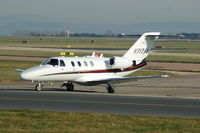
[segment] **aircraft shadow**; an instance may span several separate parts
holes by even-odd
[[[56,88],[53,88],[49,89],[43,89],[43,91],[50,91],[48,92],[53,91],[51,92],[56,91],[70,92],[79,92],[92,93],[96,93],[98,91],[92,90],[79,90],[75,89],[74,91],[68,91],[65,89]]]
[[[97,91],[93,90],[80,90],[68,91],[65,89],[57,88],[53,88],[47,89],[49,88],[45,88],[40,92],[57,92],[55,91],[64,92],[75,92],[90,93],[97,93]],[[0,89],[0,91],[21,91],[34,92],[38,92],[33,89],[18,89],[8,88],[6,89]]]
[[[10,89],[12,88],[8,88],[6,89],[0,89],[0,91],[34,91],[31,89],[12,89],[14,88]]]

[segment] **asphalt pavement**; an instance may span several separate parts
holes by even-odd
[[[158,116],[177,117],[200,118],[200,99],[193,99],[173,98],[159,97],[137,96],[133,96],[110,94],[102,93],[104,94],[87,92],[83,93],[82,92],[52,91],[46,91],[38,92],[31,90],[12,90],[0,89],[0,109],[21,109],[40,110],[49,111],[70,112],[93,113],[113,114],[130,115],[137,115]]]

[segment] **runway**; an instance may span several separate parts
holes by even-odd
[[[0,109],[19,109],[42,110],[54,111],[69,112],[86,112],[110,114],[135,115],[160,116],[179,117],[200,118],[200,99],[193,99],[171,98],[158,97],[138,96],[131,96],[115,94],[97,93],[86,92],[82,93],[78,92],[54,91],[50,91],[36,92],[32,90],[19,90],[11,89],[13,90],[0,89]]]

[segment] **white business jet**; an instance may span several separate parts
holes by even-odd
[[[26,80],[35,81],[39,83],[34,87],[38,91],[42,90],[43,82],[48,81],[52,82],[53,81],[60,81],[64,82],[61,87],[65,86],[68,91],[73,91],[74,87],[73,83],[75,83],[88,86],[102,84],[106,84],[108,93],[114,93],[116,87],[112,84],[116,82],[118,83],[128,80],[133,80],[147,78],[152,78],[167,77],[166,75],[154,76],[127,77],[124,77],[147,66],[145,59],[148,55],[153,44],[160,34],[160,32],[149,32],[143,34],[122,57],[115,56],[108,58],[102,56],[104,55],[96,56],[94,53],[92,56],[74,57],[64,57],[66,56],[54,57],[48,58],[39,65],[35,67],[30,68],[26,70],[22,70],[18,69],[16,70],[21,72],[20,77],[21,79]]]

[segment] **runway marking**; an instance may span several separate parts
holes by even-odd
[[[139,103],[129,102],[131,103],[125,102],[108,102],[92,101],[76,100],[65,100],[59,99],[61,100],[51,99],[36,99],[32,98],[34,99],[28,98],[0,98],[0,100],[8,100],[12,101],[10,100],[26,101],[37,101],[46,102],[44,101],[49,102],[65,102],[70,103],[68,102],[84,103],[89,103],[104,104],[114,104],[129,105],[147,106],[153,106],[168,107],[172,107],[187,108],[200,108],[200,106],[196,106],[184,105],[178,105],[162,104],[153,104]]]

